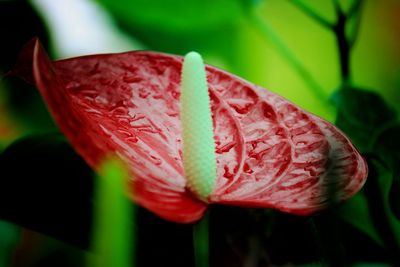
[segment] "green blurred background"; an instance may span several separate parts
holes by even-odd
[[[58,59],[86,54],[118,52],[143,49],[183,55],[192,50],[200,52],[207,63],[221,68],[285,97],[299,106],[336,124],[349,135],[367,159],[374,176],[366,183],[378,188],[378,192],[363,191],[346,204],[334,210],[328,217],[344,226],[337,232],[355,234],[354,240],[365,240],[365,251],[376,251],[378,257],[345,256],[341,262],[351,265],[369,261],[386,266],[398,263],[400,240],[400,199],[395,197],[400,191],[399,150],[400,74],[400,0],[322,0],[318,1],[306,0],[138,0],[39,0],[21,1],[1,0],[0,5],[0,19],[2,27],[0,70],[2,78],[0,85],[0,153],[21,137],[57,131],[41,99],[33,87],[6,75],[16,61],[18,53],[26,42],[38,35],[53,59]],[[71,247],[43,237],[38,234],[12,224],[1,222],[0,231],[0,266],[5,266],[20,239],[23,247],[30,240],[69,251],[69,255],[80,252]],[[331,255],[322,248],[319,256],[297,260],[289,255],[286,260],[259,260],[253,265],[247,265],[226,261],[225,257],[213,256],[211,246],[211,260],[215,266],[266,266],[273,263],[279,265],[321,261],[329,265]],[[343,53],[338,46],[338,23],[340,15],[345,19],[344,34],[347,43],[348,63],[339,58]],[[331,227],[326,217],[315,218],[322,242],[347,247],[341,240],[332,241],[322,233]],[[248,215],[255,220],[283,220],[290,225],[295,219],[268,214],[261,215]],[[251,252],[248,241],[244,236],[245,249],[239,245],[236,249],[247,255]],[[239,211],[221,211],[228,219]],[[32,258],[45,254],[44,250],[29,253]],[[16,262],[12,266],[43,266]],[[21,239],[21,231],[32,239]],[[273,227],[267,223],[265,230],[272,231]],[[348,74],[343,75],[343,68],[349,68]],[[13,179],[2,175],[1,179]],[[25,162],[18,162],[23,167]]]
[[[155,50],[182,55],[192,50],[200,51],[207,63],[222,68],[281,95],[306,109],[331,121],[336,119],[336,108],[326,104],[327,100],[341,84],[340,69],[337,45],[333,32],[316,22],[290,1],[219,0],[215,1],[180,1],[176,0],[156,1],[93,1],[70,1],[65,3],[58,1],[3,1],[1,2],[3,26],[2,59],[1,66],[3,73],[10,69],[18,51],[29,38],[38,34],[49,48],[53,59],[92,53],[113,52],[141,49]],[[360,18],[359,33],[351,54],[350,64],[352,81],[358,86],[379,92],[392,106],[398,109],[400,76],[399,27],[397,21],[399,10],[399,4],[397,0],[374,1],[364,1]],[[321,95],[315,93],[277,48],[270,35],[261,31],[249,17],[250,9],[256,9],[255,13],[273,30],[312,77],[320,91]],[[11,119],[13,107],[7,107],[7,101],[10,97],[5,90],[1,90],[1,103],[2,113],[0,137],[3,145],[16,137],[11,131],[22,131],[23,125]],[[300,1],[332,23],[336,20],[333,1],[304,1]],[[340,1],[344,10],[349,9],[354,1]],[[350,21],[348,27],[349,32],[356,22]]]

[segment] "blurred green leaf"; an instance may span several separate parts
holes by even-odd
[[[217,1],[211,0],[194,0],[190,1],[180,0],[158,0],[154,1],[142,0],[123,0],[119,1],[107,0],[97,0],[114,14],[116,18],[125,24],[134,26],[143,27],[149,30],[157,29],[169,32],[197,32],[225,26],[233,23],[238,17],[241,12],[241,1],[237,0],[221,0]]]
[[[3,267],[10,266],[10,262],[12,257],[12,252],[15,247],[18,243],[20,236],[20,228],[17,226],[7,222],[0,220],[0,267]]]
[[[374,150],[385,163],[391,172],[392,176],[392,182],[390,187],[388,199],[391,210],[396,217],[400,220],[400,165],[399,167],[400,159],[400,124],[394,124],[385,129],[379,134],[374,143],[373,148]]]
[[[3,86],[7,93],[7,101],[6,106],[15,121],[22,130],[25,131],[24,134],[43,133],[52,131],[56,131],[56,127],[38,91],[34,86],[27,83],[20,78],[7,76],[3,81]]]
[[[89,243],[89,232],[91,224],[93,172],[85,162],[72,148],[61,134],[48,134],[44,135],[26,137],[15,142],[6,148],[0,155],[0,218],[47,235],[85,249]]]
[[[381,131],[377,137],[374,141],[373,148],[375,152],[379,154],[379,155],[387,164],[393,171],[397,168],[400,158],[400,124],[399,123],[391,125],[382,131]]]
[[[240,42],[243,24],[240,18],[245,8],[256,4],[257,1],[238,0],[204,1],[197,0],[193,1],[171,0],[163,1],[159,0],[154,2],[139,0],[117,2],[108,0],[98,0],[113,15],[121,28],[133,36],[151,50],[183,55],[190,51],[197,51],[202,55],[207,64],[211,64],[237,74],[243,67],[243,60]]]
[[[346,86],[336,92],[333,96],[333,100],[338,108],[338,115],[336,121],[336,125],[344,131],[352,140],[358,149],[364,152],[369,150],[373,141],[373,137],[379,132],[381,128],[391,122],[395,121],[397,115],[393,109],[389,107],[382,97],[377,93],[361,89]]]
[[[390,267],[391,265],[384,263],[378,263],[374,262],[372,263],[358,263],[354,265],[351,266],[355,267]]]
[[[384,225],[386,228],[393,227],[395,232],[400,231],[400,225],[395,223],[393,214],[399,217],[400,213],[400,208],[398,195],[400,194],[400,185],[398,172],[394,172],[400,158],[400,142],[398,138],[400,135],[400,127],[391,125],[396,122],[397,116],[396,112],[390,107],[387,104],[379,94],[361,89],[347,86],[334,93],[333,99],[338,107],[338,114],[336,123],[352,140],[358,149],[363,152],[372,151],[380,156],[386,167],[378,165],[369,166],[370,172],[366,187],[367,196],[358,194],[349,203],[345,205],[344,211],[345,219],[377,241],[387,243],[390,241],[392,244],[396,242],[388,240],[386,230],[376,224]],[[375,205],[379,202],[381,208],[376,208],[371,211],[371,205]],[[381,214],[377,215],[378,209],[381,209]],[[378,233],[380,238],[376,239]],[[351,214],[357,216],[348,216]]]
[[[391,187],[389,193],[389,200],[388,198],[389,203],[389,207],[390,207],[392,212],[396,217],[399,221],[400,219],[400,168],[397,168],[397,171],[394,172],[393,175]]]
[[[369,209],[366,197],[363,192],[360,192],[354,196],[340,207],[336,211],[339,217],[343,220],[356,228],[365,234],[377,243],[382,245],[382,241],[379,235],[372,222]]]
[[[348,121],[352,123],[357,127],[364,128],[362,127],[371,126],[378,127],[396,118],[396,114],[393,109],[389,107],[382,97],[376,93],[362,89],[347,87],[341,89],[334,94],[333,99],[336,103],[340,112],[347,117]]]
[[[6,246],[11,246],[16,245],[18,241],[20,236],[20,231],[19,227],[13,224],[0,220],[0,237],[1,235],[0,247],[4,248]]]
[[[398,257],[400,253],[400,224],[393,215],[390,209],[388,201],[388,196],[391,183],[391,177],[390,172],[379,160],[373,153],[365,155],[369,168],[369,173],[367,182],[364,189],[365,194],[367,198],[368,205],[370,212],[372,221],[386,249],[388,256],[394,264],[394,266],[399,266],[400,260]]]

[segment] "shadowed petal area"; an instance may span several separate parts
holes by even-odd
[[[207,205],[196,199],[187,188],[187,183],[183,174],[180,114],[180,79],[182,63],[182,57],[152,52],[139,51],[116,54],[93,55],[63,60],[51,63],[37,41],[34,47],[33,73],[35,82],[46,101],[55,120],[77,150],[92,167],[96,168],[106,154],[113,153],[123,159],[131,171],[130,194],[135,201],[162,217],[177,222],[192,222],[201,218]],[[252,207],[274,208],[291,213],[305,215],[320,211],[334,202],[348,199],[362,187],[367,175],[367,165],[351,143],[337,128],[320,118],[306,112],[283,98],[223,71],[207,65],[206,70],[212,108],[217,167],[217,178],[216,187],[207,201],[211,203],[229,204]]]

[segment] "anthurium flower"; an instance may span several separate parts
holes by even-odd
[[[163,218],[176,222],[189,223],[200,219],[209,204],[227,204],[248,207],[272,208],[298,215],[308,215],[321,211],[331,203],[348,199],[364,185],[367,173],[366,163],[346,136],[328,122],[303,110],[282,97],[214,67],[206,66],[215,146],[216,174],[215,186],[207,198],[201,199],[188,188],[188,182],[185,176],[182,157],[181,93],[181,74],[183,57],[147,51],[138,51],[115,54],[92,55],[51,62],[38,41],[34,40],[22,55],[25,64],[31,64],[32,78],[48,106],[56,122],[78,152],[94,169],[98,169],[105,156],[113,153],[126,163],[130,171],[129,194],[134,201]]]

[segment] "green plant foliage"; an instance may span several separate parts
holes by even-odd
[[[20,231],[19,227],[10,223],[0,220],[0,238],[1,236],[0,243],[0,267],[6,267],[10,265],[11,253],[14,248],[17,244],[19,239]]]
[[[280,0],[154,0],[97,0],[118,23],[118,32],[125,31],[151,50],[182,54],[195,50],[203,55],[207,64],[215,65],[272,90],[324,118],[332,121],[336,114],[336,123],[348,136],[365,157],[369,165],[370,173],[363,190],[348,201],[328,212],[309,218],[291,216],[268,210],[253,210],[212,205],[208,219],[194,226],[170,224],[139,207],[136,218],[138,248],[135,254],[137,266],[206,266],[210,263],[216,266],[287,266],[398,266],[400,251],[400,130],[397,104],[399,97],[398,71],[397,42],[393,42],[396,32],[390,21],[395,13],[395,1],[335,0],[330,1]],[[0,89],[5,89],[6,94],[0,92],[1,104],[10,113],[9,120],[19,130],[10,140],[1,144],[0,165],[0,219],[4,219],[85,249],[89,246],[92,221],[94,175],[88,166],[73,150],[65,139],[58,134],[25,137],[7,147],[8,143],[21,135],[54,131],[55,127],[38,94],[32,87],[6,77]],[[25,1],[2,1],[0,10],[6,22],[16,13],[27,19],[29,25],[18,18],[8,24],[3,40],[3,54],[8,58],[0,63],[3,71],[13,60],[16,52],[26,40],[38,34],[29,29],[39,21],[20,9],[3,8],[16,4],[23,6]],[[104,221],[97,224],[97,248],[106,250],[110,244],[133,229],[122,230],[114,241],[108,243],[106,234],[111,234],[114,223],[127,221],[114,219],[128,216],[121,208],[113,209],[112,201],[96,210]],[[107,183],[125,176],[110,164],[100,175],[102,179],[97,189],[107,198],[121,200],[117,183]],[[110,259],[120,253],[125,253],[132,244],[126,243],[122,248],[118,245],[113,246],[114,250],[106,253]],[[64,33],[55,24],[47,30],[53,36]],[[328,96],[338,84],[343,84],[331,98],[333,105],[329,103]],[[7,239],[7,233],[0,232],[0,240]],[[43,40],[45,30],[43,26],[39,34]]]
[[[392,181],[388,197],[389,203],[391,210],[396,217],[400,220],[400,138],[400,124],[395,124],[388,127],[381,132],[376,139],[374,143],[374,150],[385,163],[391,172],[392,176]]]
[[[133,218],[133,211],[131,202],[126,195],[126,187],[128,179],[128,173],[123,164],[118,159],[108,159],[102,165],[96,185],[94,221],[92,243],[92,248],[95,253],[95,257],[89,260],[88,267],[106,267],[110,266],[119,267],[127,267],[132,266],[132,257],[135,253],[132,240],[133,237],[132,232],[133,226],[132,222]]]
[[[334,94],[333,99],[338,108],[338,114],[336,123],[352,140],[357,147],[362,152],[373,152],[383,164],[373,161],[369,161],[369,176],[364,190],[354,197],[339,210],[340,216],[346,221],[367,234],[377,242],[385,246],[392,247],[392,250],[397,250],[398,237],[391,240],[388,236],[400,233],[400,225],[394,220],[399,214],[399,195],[400,191],[397,172],[395,171],[400,157],[398,152],[400,147],[397,140],[400,132],[396,126],[390,126],[396,123],[397,118],[397,114],[385,101],[379,94],[362,89],[349,86],[345,86]]]
[[[392,182],[391,187],[389,193],[389,204],[392,212],[400,222],[400,174],[400,170],[398,167],[394,173],[393,171]]]
[[[378,244],[383,245],[382,241],[371,219],[371,215],[368,207],[367,198],[363,193],[357,194],[344,204],[340,207],[336,211],[339,217],[343,220],[359,230],[373,240]]]
[[[393,171],[398,168],[400,157],[400,124],[396,123],[396,124],[391,125],[384,129],[380,133],[374,141],[373,147],[375,152],[382,158]]]
[[[92,194],[93,172],[85,162],[76,153],[61,134],[44,134],[22,138],[9,145],[0,155],[0,218],[7,220],[27,228],[53,237],[57,239],[81,248],[87,248],[89,244],[89,230],[91,226]]]
[[[123,0],[118,2],[107,0],[97,0],[107,9],[122,28],[133,36],[151,50],[183,55],[191,51],[197,51],[202,54],[207,64],[212,64],[237,74],[243,69],[243,58],[239,47],[242,23],[241,19],[244,7],[255,5],[257,1],[237,0],[206,1],[198,0],[193,1],[171,0],[164,1],[160,0],[154,2],[143,0]]]
[[[29,134],[42,133],[56,130],[56,127],[49,114],[37,90],[31,85],[17,78],[7,76],[4,80],[0,81],[1,84],[0,89],[7,91],[7,104],[5,105],[12,115],[13,115],[18,126],[24,130],[24,134]]]
[[[124,0],[120,1],[104,0],[97,0],[102,4],[122,22],[129,25],[144,27],[148,29],[165,31],[170,32],[198,32],[205,31],[216,28],[224,27],[235,22],[238,16],[241,12],[241,1],[235,0],[194,0],[190,1],[180,0],[158,0],[154,1],[142,0]]]
[[[397,116],[394,110],[390,107],[388,105],[379,94],[363,89],[347,86],[345,86],[335,93],[332,98],[338,109],[338,113],[336,123],[352,140],[358,148],[363,152],[368,150],[372,144],[374,136],[387,124],[396,120]]]
[[[400,264],[400,260],[398,257],[400,249],[400,225],[391,211],[389,206],[388,199],[391,183],[391,174],[374,154],[367,154],[366,158],[369,165],[369,172],[368,181],[365,187],[364,191],[367,198],[368,207],[371,215],[371,219],[387,251],[388,255],[396,266]]]

